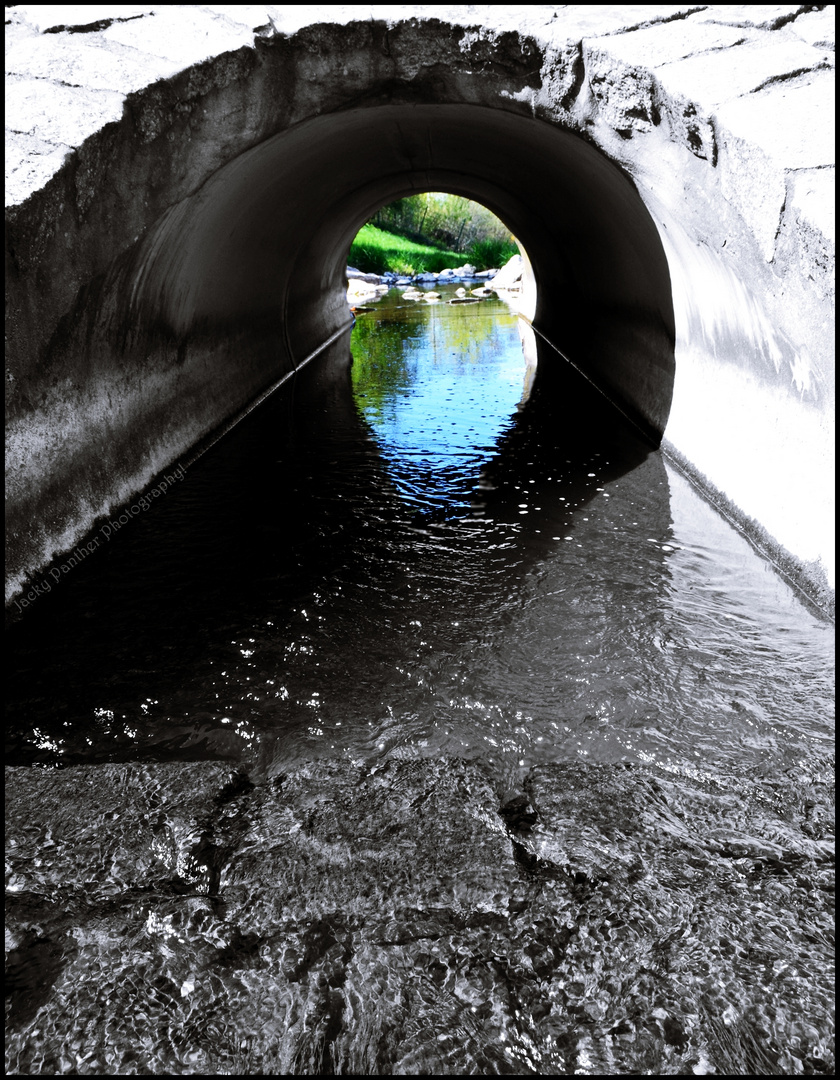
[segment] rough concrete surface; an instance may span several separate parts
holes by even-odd
[[[806,5],[446,8],[332,6],[325,24],[319,8],[259,6],[86,7],[69,24],[66,6],[19,5],[7,10],[7,186],[11,519],[8,596],[208,433],[336,331],[344,318],[343,250],[366,215],[388,199],[431,183],[477,197],[499,213],[527,246],[539,292],[536,324],[659,437],[661,431],[707,478],[819,580],[833,579],[833,514],[825,511],[827,482],[815,503],[739,452],[750,416],[770,458],[780,443],[793,478],[828,477],[833,456],[833,100],[834,27],[831,11]],[[214,395],[203,382],[226,355],[215,343],[244,334],[255,343],[256,363],[240,383]],[[590,190],[588,148],[634,182],[642,209]],[[484,108],[499,137],[486,156],[465,138],[474,124],[457,107]],[[340,151],[334,134],[352,106],[359,116],[353,146]],[[739,385],[738,397],[701,402],[697,391],[718,384]],[[658,283],[663,258],[672,282],[674,317]],[[58,416],[74,436],[61,447],[50,434]],[[285,169],[257,176],[272,146]],[[806,447],[785,431],[817,431]],[[454,110],[426,116],[417,111],[422,104]],[[547,151],[549,132],[571,141]],[[386,107],[392,109],[392,135],[383,139]],[[544,164],[563,159],[560,177]],[[110,447],[105,470],[96,448]]]
[[[832,795],[825,776],[795,770],[782,779],[677,775],[644,767],[573,764],[533,768],[520,786],[500,792],[473,763],[395,759],[372,766],[317,762],[277,777],[250,778],[220,764],[79,767],[56,772],[7,769],[7,1071],[20,1074],[352,1073],[356,1074],[831,1073],[834,1057],[824,1029],[831,998]]]

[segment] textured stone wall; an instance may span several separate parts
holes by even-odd
[[[424,7],[330,8],[326,24],[318,8],[245,6],[85,7],[17,5],[7,11],[7,386],[10,596],[33,575],[346,325],[342,268],[353,233],[378,205],[414,190],[442,188],[477,198],[500,214],[528,250],[538,287],[534,326],[579,363],[656,438],[662,432],[682,458],[816,577],[832,573],[833,346],[833,10],[810,6]],[[84,25],[67,24],[74,11],[84,11]]]

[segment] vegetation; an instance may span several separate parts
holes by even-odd
[[[349,264],[366,273],[382,273],[390,271],[411,276],[426,271],[439,271],[446,268],[454,268],[464,263],[464,257],[456,252],[447,250],[438,245],[420,241],[389,231],[385,231],[369,223],[360,230],[352,244],[348,258]]]
[[[519,250],[507,227],[485,207],[459,196],[441,193],[425,193],[401,199],[382,207],[359,233],[351,248],[349,262],[359,270],[376,273],[391,271],[407,275],[456,267],[467,262],[481,270],[500,267]]]

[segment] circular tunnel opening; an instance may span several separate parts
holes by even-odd
[[[523,115],[472,105],[389,105],[354,109],[310,119],[259,144],[216,172],[195,197],[166,216],[146,239],[129,276],[133,317],[166,325],[177,339],[205,330],[282,335],[283,364],[294,366],[347,323],[345,271],[348,249],[361,228],[384,204],[422,192],[445,191],[480,203],[506,224],[528,252],[536,291],[532,320],[536,333],[559,350],[658,443],[668,416],[674,377],[674,320],[667,260],[656,227],[629,176],[578,135]]]

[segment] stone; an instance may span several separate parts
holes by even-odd
[[[346,273],[348,281],[357,280],[370,284],[379,285],[382,281],[382,277],[378,274],[362,272],[352,268],[348,267]]]
[[[12,110],[15,133],[31,136],[49,143],[76,146],[110,122],[118,121],[122,115],[124,97],[122,93],[109,90],[60,85],[39,79],[26,77],[12,77],[7,82],[5,90],[6,108]],[[13,192],[13,197],[18,200],[23,193]]]
[[[790,179],[790,205],[797,213],[802,223],[821,235],[832,247],[836,241],[836,213],[835,198],[836,184],[835,167],[801,170],[793,173]]]
[[[62,29],[82,30],[103,29],[114,22],[130,20],[153,14],[154,8],[149,6],[115,5],[111,4],[99,5],[87,5],[73,8],[63,5],[15,4],[15,14],[36,30],[40,34],[54,33]]]
[[[506,290],[516,287],[521,281],[524,267],[521,255],[515,254],[504,266],[488,283],[489,288],[496,290]]]
[[[711,106],[752,95],[766,86],[782,82],[797,74],[813,71],[829,63],[831,53],[814,49],[798,40],[780,42],[760,40],[748,42],[702,55],[660,65],[656,69],[657,76],[669,91]]]
[[[516,790],[500,789],[476,763],[446,758],[384,761],[363,765],[321,760],[260,780],[217,763],[78,767],[55,771],[6,769],[7,951],[7,1071],[16,1074],[92,1071],[105,1074],[335,1073],[368,1074],[570,1074],[583,1067],[604,1074],[691,1073],[701,1059],[717,1072],[731,1071],[732,1033],[750,1032],[740,1047],[742,1070],[799,1073],[816,1054],[834,1064],[824,1040],[826,1002],[831,998],[831,844],[802,827],[799,806],[808,805],[808,821],[831,820],[830,778],[695,779],[636,764],[559,763],[531,768]],[[706,972],[710,965],[730,1011],[729,1025],[720,1025]],[[750,1022],[773,1008],[772,1034]],[[762,959],[771,950],[775,976],[769,983]]]
[[[230,18],[190,5],[173,5],[154,8],[154,18],[133,19],[128,21],[116,21],[103,32],[104,39],[149,55],[177,63],[181,67],[200,62],[220,52],[235,50],[242,47],[254,47],[254,30]]]
[[[800,79],[774,83],[755,93],[727,102],[717,110],[718,119],[728,131],[762,150],[764,154],[787,169],[808,169],[833,166],[835,149],[834,73],[828,70],[820,70]],[[802,123],[804,115],[814,117],[814,122]]]
[[[83,87],[90,90],[110,90],[124,96],[147,85],[152,79],[169,77],[181,68],[177,61],[161,58],[156,60],[122,45],[106,45],[100,36],[78,35],[67,36],[55,34],[44,37],[29,37],[12,44],[6,54],[6,73],[14,75],[47,79],[72,87]]]
[[[697,20],[721,23],[738,27],[752,27],[767,30],[775,30],[792,22],[803,14],[803,5],[708,5],[696,16]]]
[[[639,29],[606,38],[591,38],[588,43],[606,49],[613,58],[630,66],[658,68],[664,63],[674,63],[699,54],[707,55],[713,50],[726,50],[747,40],[760,39],[760,31],[745,31],[741,28],[709,23],[699,23],[695,14],[686,19],[658,23]]]
[[[826,6],[823,10],[804,13],[788,26],[789,31],[816,48],[835,51],[836,35],[836,18],[834,6]]]

